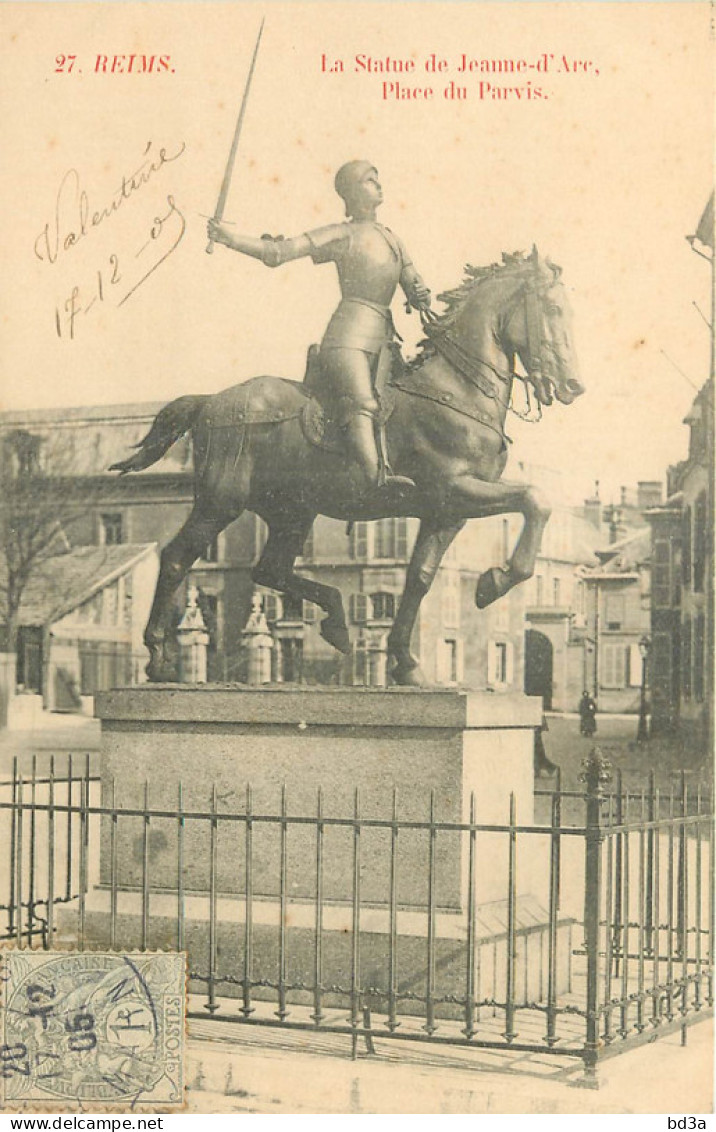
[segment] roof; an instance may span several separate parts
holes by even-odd
[[[651,527],[645,526],[604,548],[595,552],[600,561],[600,565],[584,570],[583,576],[595,578],[633,574],[651,558]]]
[[[109,546],[79,546],[47,559],[32,574],[23,593],[19,615],[19,624],[27,626],[47,625],[81,604],[95,593],[107,586],[117,577],[129,571],[135,564],[154,550],[156,543],[146,544],[125,544]]]
[[[48,439],[45,451],[49,454],[49,466],[54,467],[56,474],[91,476],[109,474],[110,465],[126,458],[148,432],[156,415],[166,402],[148,402],[116,405],[0,412],[0,434],[11,431],[22,431]],[[188,436],[173,445],[165,456],[141,474],[190,474],[192,470],[192,445]]]

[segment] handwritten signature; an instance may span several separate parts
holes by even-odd
[[[140,266],[142,273],[137,279],[133,271],[127,271],[126,258],[113,253],[107,257],[106,264],[96,270],[96,277],[91,286],[75,284],[62,304],[55,307],[55,326],[58,337],[74,340],[78,321],[96,305],[104,303],[111,297],[117,307],[122,306],[176,249],[186,231],[186,220],[171,194],[167,194],[166,201],[168,208],[164,215],[154,217],[148,237],[132,258],[139,261],[148,251],[162,251],[158,258],[149,255]],[[158,244],[165,231],[169,233],[170,242],[167,247]],[[144,266],[151,259],[150,267]]]
[[[143,223],[140,247],[134,253],[114,252],[102,258],[89,272],[81,284],[73,281],[55,307],[54,314],[57,337],[74,340],[80,323],[85,315],[102,304],[120,307],[145,283],[178,246],[186,230],[186,221],[172,194],[166,193],[164,211]],[[151,195],[146,188],[165,166],[177,161],[185,153],[186,145],[183,141],[176,148],[156,147],[151,140],[145,146],[141,162],[132,172],[122,177],[121,186],[97,208],[84,187],[76,168],[67,169],[56,192],[52,219],[46,222],[34,241],[34,255],[55,272],[66,258],[68,267],[74,261],[67,256],[83,241],[105,224],[110,231],[109,221],[122,209],[137,210],[128,203],[139,195]]]
[[[49,264],[54,264],[60,255],[69,252],[94,230],[99,227],[119,211],[125,203],[151,181],[163,166],[179,159],[185,151],[186,145],[183,141],[176,152],[168,154],[165,147],[161,147],[156,155],[152,152],[153,142],[149,141],[145,148],[142,162],[131,174],[123,176],[121,184],[109,201],[98,208],[91,208],[88,192],[82,187],[79,172],[71,167],[64,175],[57,190],[53,219],[45,224],[34,243],[34,253],[38,259]]]

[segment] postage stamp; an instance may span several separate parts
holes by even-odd
[[[9,950],[0,951],[2,997],[0,1009],[0,1096],[6,1106],[37,1102],[62,1105],[182,1106],[184,1093],[185,956],[178,953],[134,953]]]

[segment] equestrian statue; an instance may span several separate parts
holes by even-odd
[[[294,565],[318,513],[349,522],[413,515],[420,523],[399,608],[387,641],[393,681],[406,686],[425,683],[409,645],[415,620],[446,551],[467,520],[518,511],[525,522],[509,559],[482,572],[476,584],[475,603],[482,609],[531,576],[550,509],[531,485],[500,480],[508,457],[505,424],[515,381],[522,380],[541,410],[555,399],[567,405],[582,393],[572,341],[570,308],[560,269],[537,253],[504,255],[501,263],[482,268],[467,266],[463,283],[437,297],[446,307],[440,315],[430,311],[430,294],[400,239],[375,219],[383,198],[376,168],[368,161],[351,161],[339,170],[334,184],[345,205],[347,220],[290,239],[233,235],[215,218],[208,222],[209,239],[276,267],[304,256],[336,266],[342,296],[319,347],[311,348],[304,382],[262,375],[213,395],[184,395],[162,409],[135,454],[112,467],[122,473],[138,472],[157,462],[180,437],[191,432],[195,463],[195,504],[184,526],[162,551],[160,575],[144,639],[151,657],[147,669],[150,680],[171,680],[174,669],[167,651],[174,593],[204,549],[247,508],[267,522],[268,538],[252,576],[255,583],[318,605],[326,614],[320,625],[320,636],[343,653],[351,648],[340,590],[295,573]],[[399,284],[410,309],[419,311],[425,336],[412,360],[401,359],[389,307]]]

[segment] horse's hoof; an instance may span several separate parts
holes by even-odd
[[[152,659],[147,665],[145,670],[147,677],[150,682],[158,682],[163,683],[174,682],[177,676],[175,667],[164,660],[156,659]]]
[[[347,654],[351,653],[351,646],[349,634],[345,624],[336,620],[329,616],[322,621],[320,627],[319,632],[322,638],[328,643],[342,653]]]
[[[475,603],[478,609],[485,608],[501,597],[508,587],[504,585],[504,577],[507,572],[500,568],[493,567],[481,574],[476,585],[475,596]],[[499,584],[502,576],[503,585]]]
[[[391,678],[395,684],[402,686],[424,687],[428,683],[422,671],[418,665],[407,666],[396,664],[390,671]]]

